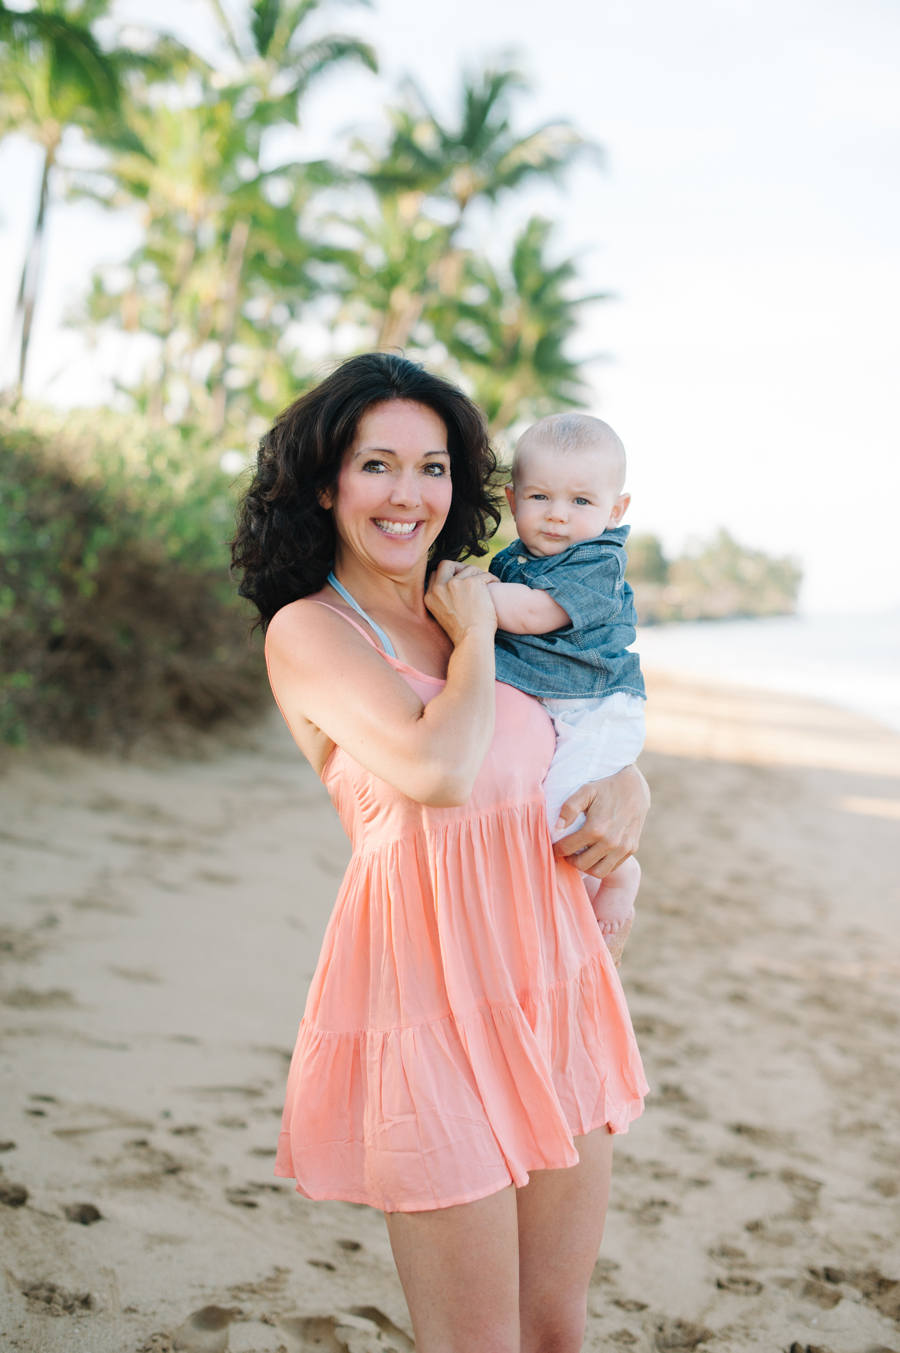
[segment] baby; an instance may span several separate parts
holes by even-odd
[[[623,546],[631,528],[620,525],[631,499],[624,491],[625,453],[620,439],[606,423],[585,414],[561,414],[544,418],[525,432],[517,444],[512,465],[512,483],[505,489],[520,538],[492,559],[490,595],[497,611],[496,678],[540,699],[552,718],[557,736],[556,750],[543,786],[554,841],[575,831],[585,822],[583,813],[567,827],[559,814],[564,801],[586,782],[612,775],[633,762],[643,747],[645,690],[638,657],[627,649],[635,639],[633,593],[624,576],[627,559]],[[631,857],[602,880],[582,875],[602,933],[613,936],[632,915],[641,869]]]

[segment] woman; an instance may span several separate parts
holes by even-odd
[[[355,848],[323,944],[293,1059],[276,1170],[307,1196],[365,1203],[383,1209],[420,1353],[575,1353],[583,1340],[587,1287],[601,1241],[611,1162],[611,1136],[640,1111],[645,1084],[621,988],[576,868],[553,855],[540,786],[555,747],[550,721],[536,700],[494,680],[495,613],[479,569],[456,562],[461,554],[481,554],[489,520],[499,519],[489,488],[495,467],[480,411],[455,387],[399,356],[372,353],[349,361],[283,413],[264,442],[235,540],[235,562],[267,628],[267,657],[273,691],[294,738],[329,790]],[[643,779],[631,767],[574,795],[567,808],[588,813],[586,826],[557,847],[602,876],[634,851],[648,800]]]

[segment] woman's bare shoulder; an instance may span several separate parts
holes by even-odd
[[[271,620],[266,634],[266,650],[270,659],[288,659],[293,663],[320,663],[323,651],[333,654],[353,653],[366,658],[373,648],[352,624],[328,603],[320,605],[319,598],[324,598],[324,594],[320,593],[290,603],[280,609]]]
[[[268,625],[266,637],[267,648],[288,646],[295,640],[309,635],[313,632],[336,632],[339,619],[329,607],[320,603],[323,593],[306,597],[287,604],[278,610]]]

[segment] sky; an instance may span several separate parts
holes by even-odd
[[[658,533],[672,553],[724,526],[746,545],[799,556],[806,572],[801,604],[811,614],[862,612],[900,607],[900,282],[900,7],[895,0],[560,0],[455,0],[451,7],[410,0],[376,0],[371,9],[345,5],[330,10],[331,25],[369,37],[381,55],[381,76],[346,72],[326,77],[305,105],[303,153],[326,154],[349,128],[377,124],[379,108],[403,74],[412,74],[438,109],[450,111],[461,67],[513,50],[534,87],[518,113],[521,128],[562,116],[604,148],[604,169],[586,162],[570,174],[564,189],[532,189],[502,209],[491,231],[505,239],[536,210],[559,222],[555,242],[561,254],[578,253],[585,290],[611,292],[614,299],[586,310],[576,350],[604,358],[590,363],[591,411],[611,422],[627,444],[633,529]],[[98,263],[125,257],[137,241],[134,223],[84,203],[54,207],[28,393],[63,404],[102,402],[126,359],[117,338],[90,350],[83,336],[62,326]],[[33,149],[12,137],[0,147],[0,335],[8,331],[28,221],[34,212],[38,168]],[[206,0],[119,0],[120,15],[169,28],[199,43],[209,40]]]

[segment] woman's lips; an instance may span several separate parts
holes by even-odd
[[[372,519],[373,523],[380,532],[393,539],[408,539],[415,535],[422,523],[418,520],[414,521],[400,521],[388,519]]]

